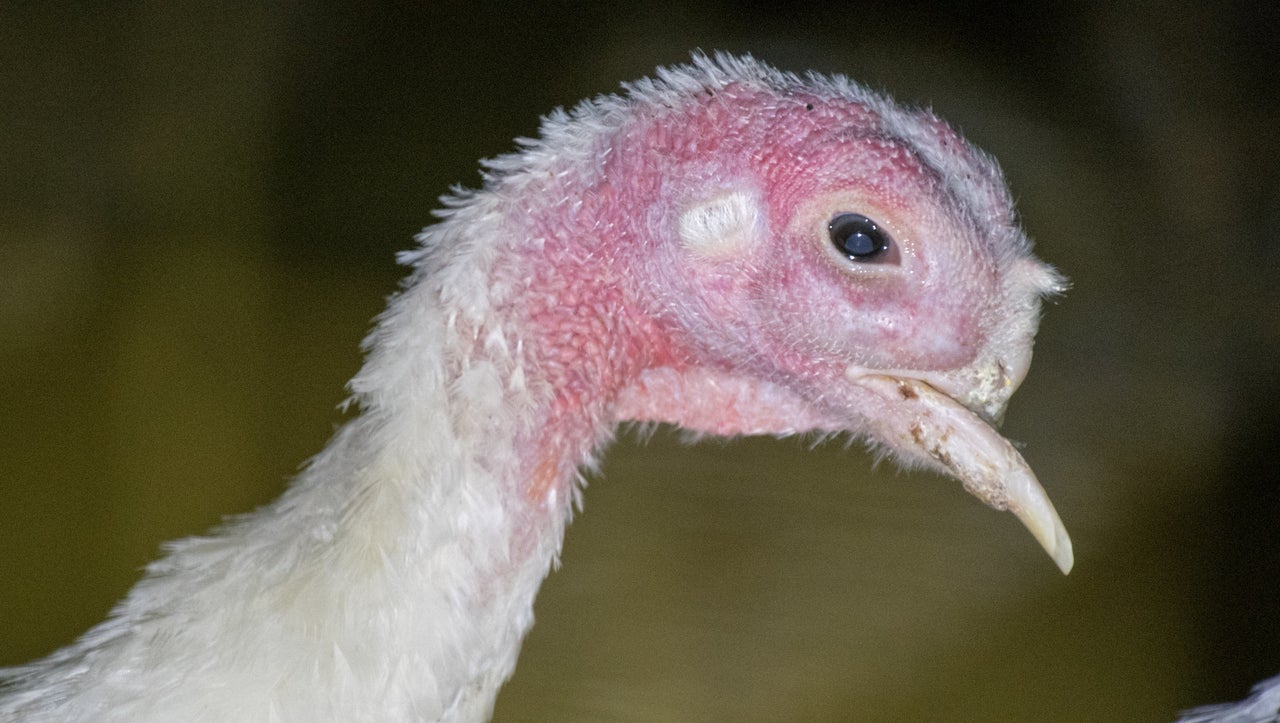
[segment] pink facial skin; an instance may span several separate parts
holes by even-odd
[[[1031,255],[997,166],[930,114],[903,110],[859,88],[782,78],[763,83],[730,81],[669,103],[637,103],[620,126],[594,138],[589,163],[578,156],[550,163],[531,197],[551,200],[551,206],[526,205],[510,232],[529,234],[511,263],[520,272],[532,363],[544,372],[561,418],[660,421],[715,435],[848,431],[903,462],[943,470],[991,505],[1018,513],[1064,569],[1070,568],[1070,542],[1026,463],[993,428],[1028,368],[1041,297],[1063,288],[1058,274]],[[586,450],[564,441],[585,436],[551,429],[529,438],[544,460],[528,497],[538,500],[571,470]],[[833,245],[828,226],[840,213],[862,213],[888,234],[888,248],[871,260],[850,259]]]

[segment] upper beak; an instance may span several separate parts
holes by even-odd
[[[885,404],[869,417],[874,436],[907,456],[933,462],[963,483],[966,490],[996,509],[1013,511],[1065,575],[1073,567],[1073,553],[1070,538],[1049,498],[1020,454],[992,425],[1003,410],[1005,400],[1020,381],[1025,368],[992,387],[1002,399],[974,398],[969,385],[957,385],[953,378],[941,377],[937,386],[921,379],[850,367],[849,379],[875,394]],[[938,387],[958,386],[943,393]]]

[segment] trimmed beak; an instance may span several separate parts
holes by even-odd
[[[884,402],[884,409],[870,418],[873,436],[907,457],[929,462],[959,480],[967,491],[994,508],[1013,512],[1032,534],[1065,575],[1073,567],[1073,553],[1070,539],[1052,503],[1027,464],[1013,446],[984,418],[992,415],[976,412],[924,380],[850,369],[850,380],[872,392]]]

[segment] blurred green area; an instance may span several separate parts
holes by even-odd
[[[1181,706],[1241,695],[1253,680],[1280,670],[1280,409],[1278,403],[1280,212],[1277,10],[1247,3],[1191,4],[1154,1],[1055,5],[998,2],[605,4],[239,5],[212,3],[7,4],[0,6],[0,562],[0,664],[50,653],[102,618],[164,542],[271,499],[338,424],[343,382],[359,367],[358,342],[402,272],[392,262],[451,183],[477,184],[476,159],[510,150],[513,136],[535,134],[538,114],[687,58],[690,48],[747,51],[787,69],[844,72],[910,103],[929,105],[1002,161],[1041,255],[1072,277],[1074,290],[1048,308],[1030,378],[1014,401],[1007,426],[1050,491],[1077,544],[1077,569],[1063,579],[1012,517],[984,509],[952,483],[872,466],[861,451],[758,439],[684,447],[664,433],[645,447],[623,438],[568,533],[563,568],[547,580],[517,673],[498,701],[498,720],[1169,720]]]

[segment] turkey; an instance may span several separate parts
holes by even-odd
[[[905,466],[942,471],[989,505],[1015,513],[1065,574],[1073,564],[1071,543],[1053,505],[1019,453],[995,429],[1028,369],[1042,298],[1065,288],[1061,276],[1032,255],[997,164],[928,112],[905,109],[843,77],[786,74],[746,56],[696,54],[690,62],[544,118],[539,138],[518,140],[518,151],[485,162],[481,190],[455,190],[401,261],[411,271],[364,342],[366,362],[349,384],[349,403],[358,410],[277,501],[201,536],[173,542],[105,621],[43,660],[1,672],[0,719],[30,721],[470,721],[487,719],[533,620],[533,598],[559,553],[567,520],[582,494],[581,470],[591,468],[621,422],[668,423],[707,435],[852,435]]]

